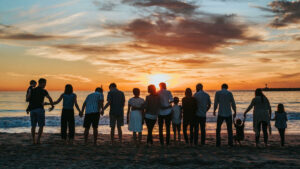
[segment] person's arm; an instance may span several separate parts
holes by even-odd
[[[102,111],[104,112],[108,107],[109,105],[110,107],[111,101],[110,91],[107,96],[107,102],[104,107]]]
[[[175,100],[174,99],[171,92],[169,90],[168,94],[169,92],[169,103],[171,103]]]
[[[78,104],[77,100],[77,96],[75,94],[75,99],[74,100],[76,109],[77,109],[80,114],[81,111]]]
[[[235,118],[237,113],[236,112],[236,105],[232,92],[231,94],[231,106],[234,112],[233,117],[234,118]]]
[[[86,107],[86,101],[85,101],[82,106],[82,109],[80,113],[79,111],[79,116],[82,117]]]
[[[217,92],[216,91],[214,102],[214,108],[213,115],[216,116],[216,110],[218,107],[219,101],[219,97]]]
[[[49,101],[51,106],[51,108],[49,108],[49,111],[52,111],[54,108],[54,104],[52,99],[49,95],[47,91],[46,97]]]
[[[272,115],[272,111],[271,106],[269,100],[265,97],[267,101],[269,112],[269,119],[271,119]]]
[[[102,116],[104,113],[105,112],[101,110],[103,110],[103,100],[99,100],[98,105],[98,110]]]
[[[26,95],[26,101],[29,102],[31,95],[32,89],[29,89]]]
[[[208,101],[207,108],[206,112],[208,112],[211,107],[211,101],[210,97],[208,97]]]
[[[127,117],[127,124],[129,124],[129,115],[131,107],[131,106],[128,102],[128,106]]]
[[[251,103],[248,107],[244,113],[244,118],[246,118],[246,114],[253,108],[254,104],[254,99],[252,99]]]

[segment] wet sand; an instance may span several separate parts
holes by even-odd
[[[74,145],[64,145],[61,140],[59,134],[43,134],[42,145],[31,145],[30,134],[26,133],[14,134],[0,133],[0,169],[9,168],[194,168],[262,168],[266,169],[277,168],[300,168],[300,135],[290,135],[286,136],[287,143],[285,148],[280,147],[279,138],[277,134],[270,135],[270,145],[266,148],[254,148],[254,134],[246,134],[242,147],[229,147],[226,145],[227,141],[227,136],[222,133],[222,146],[219,148],[215,147],[215,134],[208,134],[207,139],[207,145],[203,146],[192,147],[184,144],[184,142],[175,145],[172,141],[170,146],[161,147],[159,143],[157,134],[154,137],[154,146],[148,147],[145,143],[146,136],[143,136],[143,145],[137,146],[133,143],[131,135],[123,135],[123,145],[117,144],[111,147],[109,135],[100,135],[98,141],[98,146],[93,146],[92,141],[92,137],[90,134],[90,141],[89,145],[83,145],[83,134],[77,134]]]

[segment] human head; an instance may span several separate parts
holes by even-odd
[[[197,92],[203,90],[203,85],[200,83],[199,82],[196,86],[196,90]]]
[[[281,113],[285,112],[284,105],[281,103],[279,103],[277,107],[277,112]]]
[[[256,89],[255,92],[255,96],[263,96],[263,93],[261,89]]]
[[[148,93],[152,95],[156,94],[156,89],[155,85],[152,84],[148,86]]]
[[[40,78],[38,82],[39,83],[39,87],[44,88],[45,88],[46,84],[46,79],[42,78]]]
[[[192,97],[192,90],[190,88],[186,88],[185,92],[185,96],[188,97]]]
[[[225,83],[223,84],[222,84],[221,88],[224,89],[228,89],[228,85]]]
[[[30,86],[35,87],[37,83],[35,80],[31,80],[30,82]]]
[[[138,88],[133,88],[133,93],[135,97],[139,97],[140,93],[140,89]]]
[[[73,92],[73,88],[71,84],[67,84],[65,87],[64,95],[65,94],[72,94]]]
[[[117,85],[115,83],[111,83],[109,86],[110,91],[111,90],[117,88]]]
[[[179,102],[179,98],[178,97],[174,97],[174,104],[176,104],[176,106]]]
[[[161,89],[166,89],[166,83],[162,82],[159,84],[160,89],[163,90]]]
[[[97,87],[95,90],[95,92],[103,93],[103,89],[101,87]]]
[[[236,121],[237,126],[238,125],[241,125],[242,123],[241,119],[238,118]]]

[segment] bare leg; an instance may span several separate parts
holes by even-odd
[[[39,127],[38,136],[37,140],[37,144],[38,144],[42,143],[40,141],[43,131],[43,127]]]
[[[32,141],[33,144],[36,144],[35,137],[35,131],[36,127],[32,127],[31,129]]]
[[[112,127],[111,128],[111,143],[113,146],[114,142],[114,136],[115,126],[114,126]]]
[[[84,144],[87,145],[88,141],[89,132],[89,128],[85,128],[84,135]]]
[[[133,138],[135,145],[137,143],[136,132],[133,132]]]
[[[93,128],[94,144],[95,145],[97,145],[98,129],[99,128]]]

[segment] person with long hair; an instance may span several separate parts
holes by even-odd
[[[73,88],[71,84],[67,84],[65,87],[64,93],[61,94],[57,101],[54,102],[54,105],[59,104],[63,99],[63,105],[61,117],[61,138],[65,141],[63,142],[67,143],[67,128],[69,131],[68,136],[69,140],[69,144],[73,144],[74,137],[75,133],[75,127],[74,108],[74,104],[79,113],[81,112],[77,102],[77,96],[74,92],[73,94]]]
[[[158,115],[160,107],[160,99],[158,94],[157,94],[155,85],[152,84],[148,86],[148,91],[149,95],[147,97],[146,95],[145,104],[145,113],[144,117],[148,132],[147,137],[147,144],[153,144],[152,132],[154,127],[157,120]]]
[[[270,104],[268,99],[263,93],[261,89],[256,89],[255,92],[255,96],[252,100],[250,105],[249,106],[246,110],[244,114],[244,118],[246,118],[247,113],[254,107],[253,116],[253,127],[255,134],[256,146],[258,147],[259,145],[259,141],[261,128],[263,130],[265,147],[268,143],[268,133],[267,129],[270,123],[271,114],[272,112]]]
[[[185,91],[185,96],[182,100],[182,104],[183,122],[183,131],[184,137],[186,144],[190,144],[192,145],[194,141],[194,137],[195,121],[196,114],[197,108],[197,103],[196,99],[192,96],[192,90],[189,88],[188,87]],[[189,125],[190,133],[190,138],[188,138],[187,132],[187,128]]]

